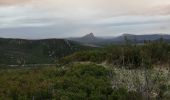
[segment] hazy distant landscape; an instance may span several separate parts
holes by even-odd
[[[170,100],[170,0],[0,0],[0,100]]]
[[[71,54],[75,52],[82,51],[84,51],[96,49],[103,48],[110,45],[117,44],[115,45],[120,45],[125,44],[126,40],[127,41],[131,44],[135,44],[140,45],[138,44],[143,44],[148,41],[153,42],[159,42],[161,38],[162,39],[169,44],[170,40],[170,35],[156,34],[142,35],[124,34],[120,36],[114,37],[105,38],[103,37],[97,37],[92,33],[86,35],[79,38],[73,38],[53,39],[48,39],[34,40],[20,39],[0,38],[0,50],[1,54],[0,59],[0,63],[2,66],[5,65],[15,65],[15,66],[19,65],[23,66],[25,65],[44,64],[54,64],[61,58]]]

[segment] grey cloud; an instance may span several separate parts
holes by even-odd
[[[1,0],[0,3],[1,6],[5,6],[14,5],[23,4],[31,1],[33,0]]]
[[[160,32],[166,32],[166,33],[170,32],[169,24],[170,22],[170,17],[169,12],[170,6],[168,5],[169,1],[168,0],[159,1],[161,0],[100,0],[68,0],[70,1],[62,0],[33,0],[35,1],[27,0],[6,0],[0,1],[0,5],[9,5],[4,7],[0,7],[0,36],[4,37],[27,38],[53,38],[79,36],[83,35],[87,33],[92,32],[96,33],[96,35],[115,35],[126,32],[127,33],[135,33]],[[26,4],[24,6],[19,4]],[[166,1],[166,3],[162,2]]]

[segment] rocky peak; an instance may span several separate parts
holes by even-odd
[[[90,40],[94,40],[95,38],[94,34],[92,33],[88,33],[90,34],[84,35],[86,36],[82,37]]]

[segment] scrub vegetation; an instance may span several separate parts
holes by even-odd
[[[169,100],[170,98],[170,69],[169,65],[170,49],[170,45],[162,41],[157,42],[147,42],[141,45],[133,44],[128,43],[120,45],[113,45],[101,48],[85,51],[80,51],[64,57],[57,61],[56,65],[51,66],[37,67],[17,67],[1,68],[0,73],[0,99],[3,100]]]

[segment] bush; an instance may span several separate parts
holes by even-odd
[[[110,64],[127,68],[142,68],[152,68],[152,65],[161,64],[169,64],[170,60],[169,61],[170,55],[170,45],[166,43],[162,42],[154,42],[152,43],[148,43],[141,45],[129,45],[131,44],[125,45],[115,45],[104,48],[99,49],[97,50],[87,51],[75,53],[74,54],[67,57],[65,57],[61,60],[66,63],[65,64],[67,63],[79,61],[90,62],[99,63],[106,62]]]

